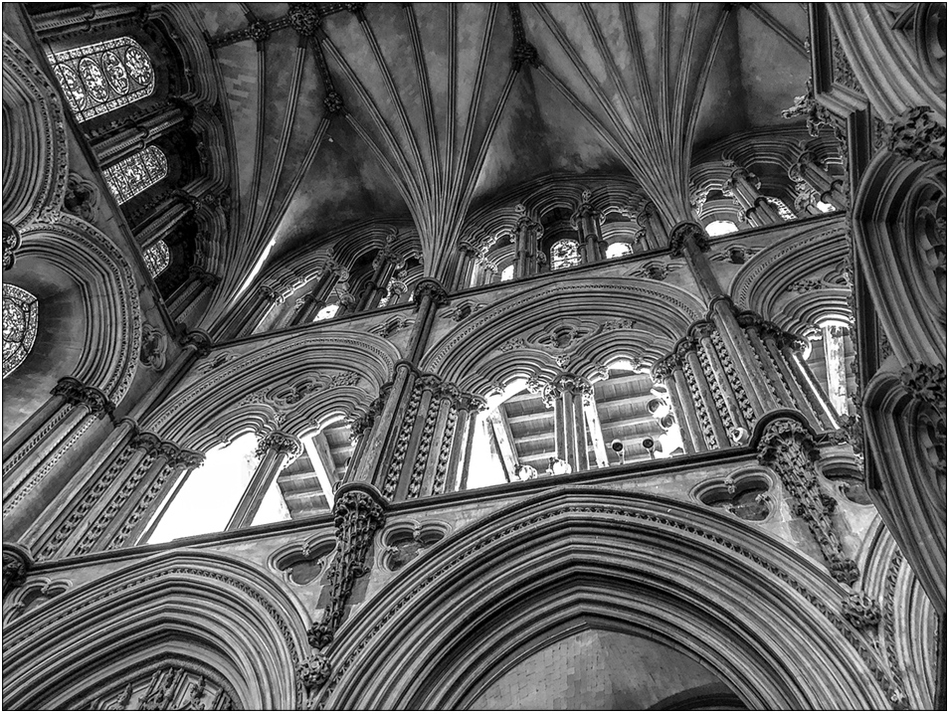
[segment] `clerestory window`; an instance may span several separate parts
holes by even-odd
[[[128,105],[152,94],[155,87],[155,75],[148,53],[132,38],[122,37],[54,53],[47,56],[69,106],[78,122],[82,122]]]
[[[121,205],[148,188],[154,185],[167,176],[168,164],[164,153],[155,146],[151,146],[103,170],[103,174],[109,188]]]
[[[551,269],[556,270],[575,266],[580,264],[581,260],[579,242],[573,239],[563,239],[554,243],[551,248]]]
[[[163,272],[170,265],[170,252],[168,246],[163,240],[159,241],[146,250],[143,256],[150,275],[154,278]]]

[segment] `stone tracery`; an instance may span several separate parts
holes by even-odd
[[[3,368],[17,427],[3,439],[5,540],[3,589],[47,598],[15,619],[9,653],[26,657],[47,639],[70,645],[60,620],[128,589],[122,608],[145,613],[158,601],[149,579],[170,583],[167,598],[184,611],[226,591],[224,612],[252,642],[200,625],[211,669],[193,668],[176,619],[148,618],[151,635],[181,649],[170,654],[115,633],[116,661],[154,675],[145,686],[87,658],[70,672],[98,682],[82,692],[47,670],[18,669],[5,702],[16,705],[247,706],[460,705],[503,663],[494,633],[543,638],[584,618],[627,622],[711,666],[726,689],[749,706],[922,706],[942,695],[928,672],[907,665],[944,619],[946,426],[945,113],[915,69],[907,86],[875,76],[874,63],[897,53],[879,26],[887,7],[846,28],[850,9],[692,6],[384,6],[358,3],[230,11],[112,5],[4,10],[14,21],[4,39],[4,78],[12,77],[11,135],[23,145],[23,166],[4,160],[4,275],[42,298],[42,366],[25,375]],[[219,485],[215,498],[237,502],[225,530],[140,550],[210,450],[240,435],[251,442],[247,486]],[[736,43],[752,57],[762,44],[742,28],[761,25],[778,58],[766,92],[723,70],[722,56]],[[905,555],[860,557],[884,528],[871,523],[867,492]],[[473,606],[472,563],[514,601]],[[938,16],[929,11],[889,18],[886,32],[927,32]],[[728,609],[740,590],[759,631],[750,636]],[[256,677],[242,653],[249,643],[273,654]],[[483,636],[456,619],[459,611],[495,619]],[[473,669],[468,680],[428,667],[431,660]],[[590,555],[605,543],[612,571],[605,574]],[[77,305],[96,329],[78,336]],[[431,654],[395,672],[406,651]],[[810,66],[797,38],[806,36],[818,60]],[[691,610],[680,595],[691,587],[701,594]],[[53,579],[69,566],[78,588]],[[377,692],[359,684],[386,671]],[[41,674],[55,683],[47,694],[34,686]],[[63,126],[63,104],[81,121]],[[824,464],[854,463],[845,476]],[[673,609],[654,608],[647,589]],[[475,642],[483,663],[462,651]]]

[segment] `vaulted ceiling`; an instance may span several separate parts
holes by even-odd
[[[232,170],[238,182],[239,210],[222,299],[234,294],[272,241],[268,262],[307,245],[319,248],[331,231],[353,221],[411,218],[421,237],[427,274],[438,275],[474,202],[547,173],[622,172],[638,180],[671,224],[689,217],[688,171],[693,151],[734,133],[754,128],[792,124],[780,115],[804,89],[808,73],[806,12],[802,4],[482,4],[343,4],[225,3],[192,5],[190,10],[210,41],[233,132]]]

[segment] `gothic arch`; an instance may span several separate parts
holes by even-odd
[[[307,648],[304,628],[309,619],[298,603],[292,602],[272,577],[236,558],[208,552],[170,551],[93,581],[44,604],[31,616],[5,629],[3,649],[7,663],[29,663],[29,667],[9,666],[5,676],[4,707],[20,709],[59,709],[77,706],[87,693],[137,661],[162,653],[198,658],[228,682],[244,709],[293,709],[303,704],[303,691],[295,679],[295,668]]]
[[[272,417],[266,410],[239,405],[247,395],[267,392],[315,373],[328,375],[343,374],[348,366],[360,366],[358,383],[332,385],[349,389],[330,388],[313,402],[306,401],[313,409],[300,417],[305,423],[326,413],[327,409],[346,410],[368,402],[390,378],[395,364],[400,357],[397,349],[385,339],[371,335],[362,335],[358,339],[351,333],[336,331],[321,331],[316,334],[299,335],[254,350],[244,355],[232,355],[227,352],[209,357],[207,362],[198,366],[196,379],[176,391],[159,411],[147,418],[144,427],[184,445],[214,437],[214,433],[223,436]]]
[[[854,243],[878,317],[894,352],[903,364],[916,360],[945,365],[947,359],[946,288],[935,279],[936,267],[929,264],[924,253],[930,232],[936,230],[921,222],[926,216],[935,195],[942,195],[945,219],[946,183],[946,164],[909,161],[887,150],[878,154],[866,170],[854,200],[853,219]]]
[[[829,271],[848,260],[848,245],[845,239],[845,227],[837,220],[829,224],[823,224],[790,236],[776,245],[769,246],[755,254],[733,277],[728,292],[740,307],[757,313],[779,325],[783,329],[798,334],[825,318],[847,319],[851,312],[847,301],[850,291],[848,285],[837,286],[823,279]],[[794,285],[813,280],[813,288],[797,293]]]
[[[691,654],[724,680],[753,708],[880,708],[888,706],[885,692],[871,681],[887,684],[887,675],[861,635],[835,612],[846,591],[818,566],[750,525],[665,497],[568,487],[504,510],[445,539],[403,569],[403,577],[389,584],[339,631],[333,650],[334,670],[318,701],[320,706],[341,709],[419,708],[440,709],[462,706],[474,683],[510,652],[575,617],[594,617],[620,631],[636,630]],[[410,671],[401,665],[408,660],[421,664]],[[379,687],[362,686],[367,680],[380,683]]]
[[[68,162],[64,117],[58,94],[42,72],[13,40],[4,33],[2,58],[4,131],[3,190],[4,221],[15,226],[22,231],[45,213],[57,211],[61,205],[67,182]]]
[[[499,347],[508,339],[520,337],[563,315],[562,298],[571,305],[570,318],[637,320],[641,329],[653,333],[656,343],[642,345],[645,356],[655,358],[671,350],[674,343],[685,334],[691,323],[702,318],[704,310],[698,300],[680,288],[655,281],[640,281],[618,278],[595,279],[576,280],[569,284],[539,285],[500,300],[496,305],[474,313],[427,351],[423,361],[424,370],[438,373],[446,379],[468,389],[464,381],[476,373],[476,365],[492,350]]]

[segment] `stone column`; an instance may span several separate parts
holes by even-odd
[[[793,378],[798,381],[800,389],[822,427],[828,430],[833,430],[837,428],[833,409],[811,372],[800,358],[801,353],[805,346],[804,340],[792,336],[782,341],[781,350]]]
[[[87,386],[72,378],[63,378],[52,391],[54,397],[62,397],[62,402],[55,400],[41,408],[42,416],[50,415],[42,424],[36,423],[38,431],[7,458],[3,465],[3,512],[5,533],[15,533],[18,538],[23,529],[35,520],[43,506],[35,501],[42,501],[44,488],[39,488],[40,496],[35,492],[59,460],[63,452],[72,446],[95,420],[113,414],[114,406],[100,390]],[[52,497],[56,494],[45,494]]]
[[[170,491],[179,479],[185,480],[192,470],[203,465],[204,455],[197,452],[183,450],[168,442],[162,442],[147,470],[122,505],[122,509],[113,519],[112,524],[100,540],[100,550],[112,550],[125,546],[137,545],[138,540],[149,524],[148,516]]]
[[[640,228],[637,234],[637,238],[643,250],[652,250],[661,248],[667,244],[668,238],[664,227],[655,205],[651,202],[647,202],[636,214],[634,220]]]
[[[555,410],[555,441],[557,456],[571,465],[573,471],[586,471],[589,467],[589,461],[587,444],[586,421],[584,413],[584,404],[594,392],[588,380],[568,372],[562,372],[543,388],[542,398],[546,406]]]
[[[766,198],[759,193],[761,182],[755,175],[743,168],[739,167],[734,170],[728,180],[723,183],[722,189],[724,194],[733,197],[734,201],[742,210],[746,220],[754,227],[757,227],[784,222],[776,208],[769,203]]]
[[[150,510],[148,506],[138,514],[138,518],[130,517],[120,532],[127,542],[137,544],[147,543],[160,523],[193,470],[203,465],[204,455],[196,452],[182,450],[175,455],[169,454],[167,464],[148,488],[156,491],[149,496],[153,505]]]
[[[692,337],[682,341],[675,352],[682,367],[688,388],[699,419],[706,446],[710,449],[727,448],[730,442],[709,383],[710,377],[703,368],[698,353],[699,341]]]
[[[162,201],[157,205],[151,208],[146,208],[147,215],[135,221],[134,230],[137,241],[144,251],[160,240],[165,240],[173,233],[180,223],[193,216],[197,205],[197,200],[192,197],[184,195],[174,195]]]
[[[269,286],[260,286],[250,301],[245,312],[236,316],[234,323],[236,325],[235,336],[240,337],[252,334],[275,304],[280,304],[285,299],[275,289]]]
[[[296,458],[302,452],[302,444],[295,436],[279,432],[273,432],[261,438],[255,453],[260,460],[225,530],[232,531],[250,526],[271,483],[285,466]]]
[[[212,290],[220,283],[220,278],[193,264],[189,270],[189,279],[175,292],[167,306],[169,312],[177,321],[191,306],[199,301],[206,291]]]
[[[579,243],[582,250],[583,262],[588,263],[598,262],[606,258],[606,243],[603,238],[601,226],[602,222],[602,217],[599,211],[595,210],[591,200],[591,193],[588,189],[582,192],[581,200],[570,220],[571,226],[577,230]]]
[[[796,182],[803,181],[813,189],[819,196],[821,201],[832,205],[839,210],[847,210],[847,197],[843,190],[844,182],[844,177],[834,178],[823,168],[818,164],[815,154],[810,150],[805,150],[798,156],[788,172],[789,178]]]
[[[529,217],[526,208],[523,204],[516,204],[515,209],[518,216],[515,228],[515,276],[519,278],[537,274],[539,264],[543,257],[539,252],[538,242],[543,234],[543,226]]]
[[[716,328],[711,323],[705,322],[696,327],[694,332],[699,339],[700,345],[697,353],[708,383],[715,390],[715,403],[729,440],[724,442],[723,446],[737,443],[733,436],[737,428],[749,433],[749,424],[733,389],[732,383],[723,366],[712,338]]]
[[[676,423],[679,429],[684,450],[687,454],[696,452],[695,436],[699,431],[695,423],[688,425],[686,420],[691,409],[691,403],[689,399],[684,400],[681,388],[674,376],[677,366],[676,356],[671,355],[656,362],[653,368],[652,379],[663,383],[670,398]]]
[[[834,497],[820,488],[816,463],[819,453],[811,433],[798,421],[787,418],[778,418],[767,425],[758,444],[758,461],[771,468],[781,479],[783,486],[793,505],[793,515],[805,521],[819,548],[829,570],[835,579],[849,586],[857,581],[859,573],[856,563],[845,555],[831,517],[836,508],[837,503]]]

